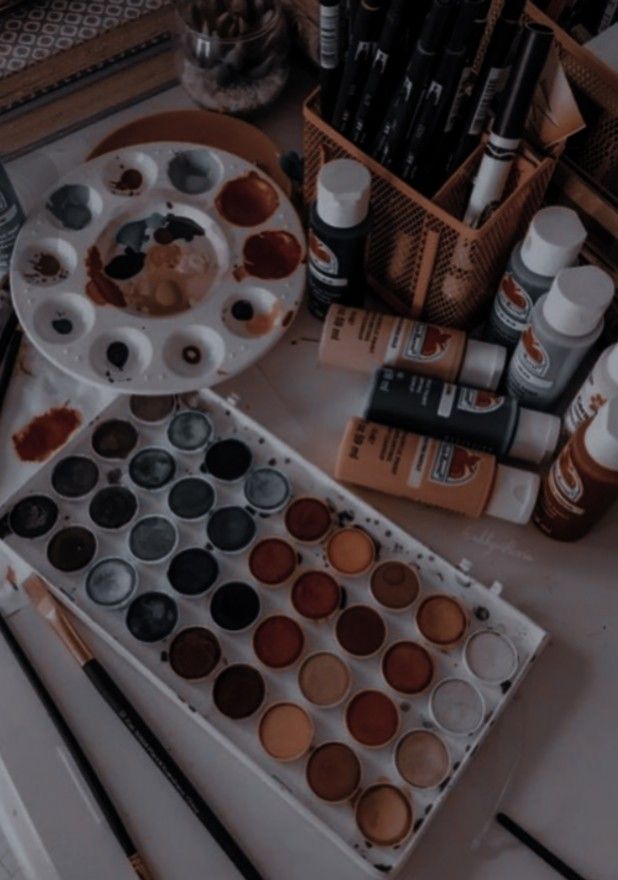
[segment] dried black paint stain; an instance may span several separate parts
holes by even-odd
[[[479,606],[474,609],[474,614],[477,619],[481,621],[486,621],[490,618],[490,613],[486,607]]]
[[[252,304],[246,300],[238,300],[232,305],[231,310],[232,316],[237,320],[243,322],[251,320],[254,316],[254,310]]]
[[[182,349],[182,357],[185,362],[191,365],[196,365],[200,363],[202,359],[202,354],[200,350],[197,346],[189,345]]]
[[[110,363],[118,369],[122,370],[126,364],[129,357],[129,351],[128,347],[125,343],[118,341],[114,341],[108,347],[106,353],[107,358]]]
[[[60,318],[52,321],[52,327],[58,334],[63,335],[67,335],[71,333],[73,329],[73,323],[68,319],[64,318]]]

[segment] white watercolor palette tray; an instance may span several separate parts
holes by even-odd
[[[322,832],[362,869],[375,877],[400,869],[541,650],[548,636],[541,628],[491,590],[435,554],[209,390],[183,398],[119,398],[19,491],[0,512],[0,533],[7,551],[28,563],[49,582],[58,598]],[[183,494],[188,479],[195,491]]]
[[[58,367],[86,381],[127,393],[181,392],[210,385],[245,369],[275,344],[292,321],[303,295],[305,279],[305,238],[294,207],[276,183],[245,160],[221,150],[180,143],[163,143],[132,147],[91,160],[68,173],[46,195],[40,208],[29,217],[18,236],[11,264],[11,290],[19,321],[34,344]]]

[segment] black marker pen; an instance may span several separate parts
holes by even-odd
[[[381,33],[377,48],[365,86],[362,92],[358,107],[350,131],[350,139],[360,147],[364,147],[368,141],[376,116],[379,112],[378,97],[384,93],[393,65],[393,58],[406,27],[406,12],[410,0],[392,0]]]
[[[503,88],[511,67],[513,52],[513,46],[520,29],[520,19],[526,0],[506,0],[491,36],[480,72],[470,100],[467,104],[464,121],[458,136],[454,138],[455,146],[447,163],[446,173],[449,177],[467,158],[478,144],[490,118],[492,100]]]
[[[463,222],[474,228],[479,228],[500,202],[512,165],[517,153],[535,91],[553,41],[553,30],[540,24],[530,23],[524,27],[523,43],[506,85],[477,174]]]
[[[405,134],[415,110],[419,103],[436,60],[436,54],[441,42],[453,8],[453,0],[434,0],[425,19],[421,33],[412,52],[401,86],[396,92],[390,104],[373,146],[372,154],[385,168],[394,168],[399,159]]]
[[[385,6],[385,0],[361,0],[354,22],[353,32],[346,58],[332,121],[333,127],[345,134],[350,126],[377,47],[383,10]]]
[[[464,0],[460,7],[450,35],[446,49],[430,82],[415,120],[408,135],[405,154],[401,169],[401,176],[407,182],[425,191],[422,180],[417,184],[419,177],[423,170],[423,161],[425,156],[436,147],[435,139],[438,135],[450,108],[468,52],[469,39],[474,32],[474,21],[478,17],[479,7],[484,6],[484,0]]]
[[[340,0],[320,0],[319,15],[319,51],[321,112],[323,120],[330,122],[333,114],[337,95],[337,88],[340,76],[342,43],[343,39],[342,35],[343,17]]]

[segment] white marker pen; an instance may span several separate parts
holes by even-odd
[[[534,23],[525,25],[522,36],[522,47],[510,73],[477,174],[464,218],[465,223],[474,228],[479,228],[500,203],[522,136],[534,93],[553,40],[553,29]]]

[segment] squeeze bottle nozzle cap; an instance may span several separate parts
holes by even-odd
[[[554,280],[550,289],[543,301],[543,315],[551,327],[558,332],[568,336],[581,337],[593,331],[601,320],[614,295],[614,287],[612,279],[607,273],[592,265],[562,269]]]
[[[540,487],[540,476],[531,472],[503,465],[498,465],[491,498],[485,512],[488,515],[518,524],[526,524],[530,519],[535,506]]]
[[[539,211],[532,220],[521,247],[521,258],[524,264],[530,271],[545,277],[553,277],[562,269],[574,264],[586,239],[587,233],[576,212],[568,208],[557,206],[549,206]]]
[[[371,183],[371,176],[367,168],[357,161],[348,159],[337,159],[323,165],[317,177],[317,213],[321,220],[328,225],[341,229],[355,227],[364,221],[369,211]]]
[[[473,387],[493,390],[497,388],[506,364],[507,356],[507,350],[502,346],[476,340],[468,339],[459,375],[457,380],[460,384],[469,385]]]
[[[510,457],[539,464],[552,455],[557,447],[561,431],[561,419],[557,416],[520,407],[518,420],[513,442],[508,453]]]

